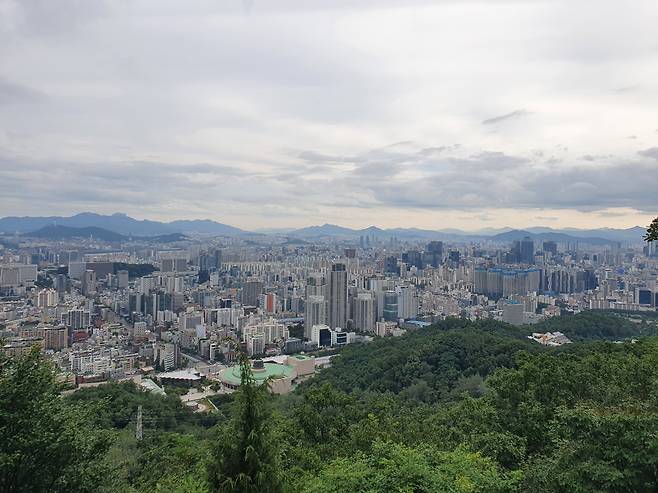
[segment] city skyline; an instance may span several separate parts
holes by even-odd
[[[247,229],[301,227],[330,223],[355,228],[371,226],[464,229],[541,226],[586,228],[646,226],[658,211],[658,130],[653,110],[658,104],[658,51],[652,21],[658,14],[656,2],[640,1],[625,10],[612,1],[588,2],[424,2],[333,2],[331,7],[310,6],[300,1],[264,2],[135,2],[121,8],[112,2],[43,2],[4,0],[0,5],[0,216],[69,215],[84,211],[110,214],[118,210],[141,219],[165,220],[207,218]]]

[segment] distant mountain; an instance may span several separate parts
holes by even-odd
[[[285,235],[295,231],[295,228],[258,228],[253,230],[254,233],[266,234],[279,235]]]
[[[123,234],[130,234],[135,235],[148,236],[171,233],[175,231],[160,222],[147,220],[137,220],[122,213],[117,213],[110,215],[103,215],[86,212],[67,218],[63,218],[63,221],[59,221],[58,224],[75,227],[88,227],[90,226],[103,228]]]
[[[86,212],[68,217],[57,216],[43,217],[10,217],[0,218],[0,232],[11,233],[26,233],[50,226],[58,225],[77,228],[97,227],[125,235],[146,236],[164,235],[174,233],[204,233],[220,235],[237,235],[245,233],[243,230],[210,220],[174,221],[169,223],[147,220],[137,220],[122,213],[117,213],[110,215],[105,215]]]
[[[522,239],[526,237],[534,237],[533,233],[523,230],[511,230],[494,235],[488,238],[490,241],[505,242],[510,242]]]
[[[244,234],[245,231],[235,227],[209,220],[179,220],[166,223],[168,227],[176,231],[191,233],[195,233],[210,234],[224,236],[232,236]]]
[[[255,232],[249,232],[236,227],[210,220],[177,220],[168,223],[148,220],[138,220],[121,213],[106,215],[85,212],[69,217],[56,216],[44,217],[10,217],[0,218],[0,231],[8,234],[32,232],[48,226],[65,226],[75,228],[83,228],[96,227],[127,236],[147,236],[168,235],[176,233],[189,234],[195,233],[222,236],[236,236],[272,234],[301,238],[336,237],[357,239],[361,236],[392,237],[403,239],[458,241],[466,242],[489,240],[493,241],[510,242],[529,234],[536,241],[552,240],[559,242],[579,242],[599,245],[613,242],[630,243],[642,243],[645,228],[637,226],[626,229],[605,228],[582,230],[570,228],[562,229],[555,229],[548,227],[532,227],[525,230],[517,230],[510,228],[487,228],[476,231],[467,231],[456,229],[431,230],[414,228],[400,228],[384,229],[374,226],[363,229],[354,229],[332,224],[327,224],[296,229],[262,229]]]
[[[133,239],[144,240],[153,243],[171,243],[188,239],[181,233],[170,233],[162,235],[148,236],[128,235],[124,235],[103,228],[91,227],[76,228],[67,226],[57,225],[55,226],[46,226],[35,231],[24,233],[22,236],[33,238],[40,238],[52,240],[61,240],[77,238],[92,238],[108,242],[124,242]]]
[[[330,224],[325,224],[321,226],[312,226],[295,230],[289,233],[290,236],[310,237],[329,236],[346,236],[351,237],[357,235],[357,230],[352,229]]]
[[[115,232],[103,228],[93,227],[76,228],[60,225],[55,226],[46,226],[35,231],[23,234],[25,236],[35,238],[42,238],[52,240],[60,240],[76,238],[92,238],[108,242],[123,242],[128,238]]]
[[[535,241],[554,241],[562,243],[571,242],[587,243],[593,245],[605,245],[617,243],[641,243],[645,228],[637,227],[627,229],[559,230],[546,227],[529,228],[525,230],[505,229],[488,229],[472,232],[455,229],[435,230],[428,230],[413,228],[401,228],[383,229],[373,226],[363,229],[353,229],[331,224],[325,224],[321,226],[312,226],[291,231],[290,236],[306,238],[323,237],[338,237],[355,239],[362,235],[382,237],[395,237],[403,239],[437,240],[462,242],[481,241],[511,242],[529,236]]]
[[[617,241],[638,243],[643,241],[643,238],[646,232],[646,228],[638,226],[626,229],[620,229],[606,228],[586,230],[581,230],[569,228],[562,230],[554,230],[567,234],[571,234],[590,237],[590,236],[609,239]]]

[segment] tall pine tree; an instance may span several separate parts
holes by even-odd
[[[254,379],[250,361],[244,353],[238,351],[241,371],[241,384],[235,395],[234,407],[230,424],[224,431],[213,448],[213,457],[208,466],[208,481],[211,491],[218,493],[277,493],[282,490],[277,467],[277,459],[270,432],[270,421],[271,415],[268,384],[258,385]]]

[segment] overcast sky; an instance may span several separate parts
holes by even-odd
[[[328,222],[355,227],[369,226],[477,229],[502,226],[621,227],[647,224],[658,211],[658,0],[562,0],[401,1],[387,0],[177,0],[0,0],[0,216],[124,212],[141,219],[209,218],[245,228],[299,226]]]

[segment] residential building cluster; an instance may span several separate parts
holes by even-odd
[[[282,235],[256,235],[243,237],[193,237],[165,244],[141,238],[123,243],[120,248],[97,241],[73,242],[59,241],[3,242],[0,251],[0,333],[4,353],[21,355],[36,346],[80,383],[129,377],[134,374],[175,372],[185,366],[204,367],[207,375],[224,375],[228,390],[238,349],[263,360],[267,371],[268,358],[294,358],[355,343],[366,343],[376,337],[400,336],[409,330],[420,330],[445,317],[494,318],[517,325],[530,324],[565,313],[592,309],[655,310],[658,305],[658,257],[652,245],[571,245],[549,241],[539,244],[527,238],[509,243],[479,242],[464,243],[364,236],[358,239],[324,238],[295,243]],[[560,337],[543,335],[537,342],[561,341]],[[292,386],[298,377],[288,379]]]

